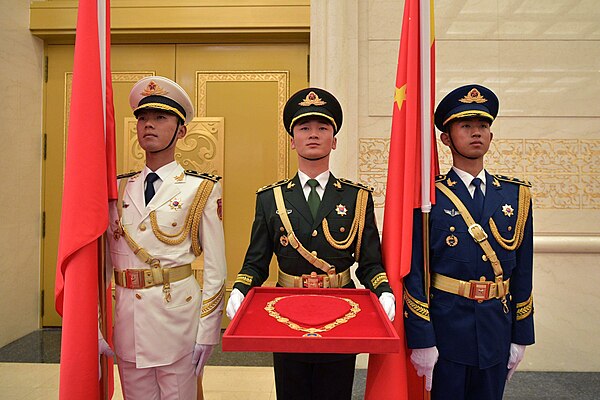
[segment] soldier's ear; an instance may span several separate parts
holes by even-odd
[[[295,137],[291,136],[290,141],[290,145],[291,149],[295,150],[296,149],[295,147],[295,143],[294,138]]]
[[[442,132],[440,136],[440,138],[443,144],[449,147],[451,146],[451,142],[449,134],[446,132]]]
[[[490,143],[493,139],[493,137],[494,135],[492,131],[490,131]]]
[[[185,125],[180,125],[178,130],[177,137],[179,139],[184,138],[187,133],[187,126]]]
[[[332,150],[335,150],[337,146],[337,139],[334,135],[332,143]]]

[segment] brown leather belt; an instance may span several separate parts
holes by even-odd
[[[440,290],[474,300],[483,301],[493,299],[501,299],[509,292],[509,283],[510,279],[502,282],[504,290],[498,290],[498,284],[490,281],[480,281],[472,280],[468,282],[448,277],[437,273],[432,273],[432,286]]]
[[[188,277],[192,274],[191,264],[187,264],[170,268],[133,269],[119,270],[114,270],[115,283],[120,286],[131,289],[140,289],[171,283],[182,280]]]
[[[324,274],[318,274],[315,272],[298,276],[288,274],[279,269],[278,272],[278,283],[284,287],[309,288],[336,288],[346,286],[351,280],[351,275],[349,269],[339,273],[330,275]]]

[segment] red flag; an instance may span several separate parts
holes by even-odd
[[[410,272],[412,248],[413,216],[414,208],[422,207],[424,211],[429,211],[434,190],[434,178],[438,171],[434,132],[432,120],[434,89],[434,50],[432,30],[433,0],[406,0],[405,4],[400,45],[390,143],[382,242],[383,259],[387,275],[396,297],[396,317],[393,323],[400,337],[404,338],[403,313],[403,288],[402,279]],[[365,398],[373,400],[391,399],[395,400],[424,399],[423,381],[418,378],[408,358],[408,351],[404,347],[399,354],[370,355]]]
[[[55,288],[55,305],[59,314],[63,317],[59,396],[61,400],[99,399],[98,367],[99,363],[97,342],[99,293],[99,241],[108,226],[108,199],[116,197],[114,121],[109,54],[110,41],[109,14],[110,9],[109,0],[79,0],[78,13],[64,181],[61,221]]]

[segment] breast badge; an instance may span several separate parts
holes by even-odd
[[[458,239],[455,235],[451,234],[446,238],[446,244],[450,247],[455,247],[458,243]]]
[[[339,203],[336,207],[336,213],[341,216],[346,216],[348,210],[347,209],[344,205],[340,204]]]
[[[287,246],[289,242],[287,237],[286,235],[282,235],[280,238],[280,244],[285,247],[286,246]]]
[[[514,210],[512,206],[508,204],[506,204],[502,206],[502,211],[505,216],[510,217],[514,215]]]
[[[454,209],[450,210],[444,209],[444,212],[450,216],[453,217],[460,215],[460,212]]]
[[[181,209],[182,205],[181,201],[179,199],[175,198],[173,198],[169,203],[170,208],[173,210],[177,210]]]

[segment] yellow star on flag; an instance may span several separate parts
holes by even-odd
[[[396,88],[395,93],[394,99],[396,104],[397,104],[399,111],[402,107],[402,105],[406,98],[406,84],[399,88]]]

